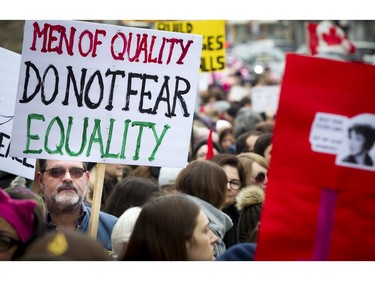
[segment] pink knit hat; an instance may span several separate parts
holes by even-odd
[[[11,198],[7,192],[0,188],[0,216],[9,222],[16,231],[22,242],[26,242],[31,236],[33,232],[34,228],[34,210],[37,204],[35,201],[27,199],[15,199]]]

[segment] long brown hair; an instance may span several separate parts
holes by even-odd
[[[125,252],[119,260],[126,261],[187,261],[188,257],[186,245],[186,241],[193,239],[194,230],[197,223],[197,218],[200,212],[200,207],[191,200],[180,195],[163,195],[165,196],[156,197],[147,202],[140,213],[133,230]]]
[[[185,168],[180,171],[175,184],[177,191],[197,197],[209,203],[218,209],[222,209],[225,202],[227,190],[227,177],[225,171],[216,163],[206,160],[194,160],[188,164]]]

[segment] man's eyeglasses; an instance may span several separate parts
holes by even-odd
[[[237,180],[233,180],[226,182],[231,186],[229,187],[235,190],[238,190],[241,186],[241,182]]]
[[[66,173],[68,171],[71,177],[75,179],[77,179],[81,178],[86,170],[82,168],[74,167],[69,169],[65,169],[61,167],[57,167],[55,168],[45,169],[41,171],[43,172],[47,172],[54,178],[62,178]]]
[[[266,178],[266,174],[264,172],[260,172],[255,176],[254,177],[254,178],[256,182],[256,183],[260,183],[264,182],[265,178]]]
[[[14,246],[22,244],[20,240],[17,240],[8,236],[4,236],[0,235],[0,252],[4,252],[8,250]]]

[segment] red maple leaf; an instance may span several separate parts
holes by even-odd
[[[336,28],[334,27],[330,27],[329,29],[329,33],[323,33],[322,35],[323,39],[329,46],[334,45],[340,45],[343,40],[343,38],[339,36],[336,32]]]

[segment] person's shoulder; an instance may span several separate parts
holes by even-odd
[[[103,211],[100,211],[100,212],[99,216],[106,219],[111,221],[115,221],[115,223],[118,219],[119,218],[111,214],[107,213]]]
[[[118,219],[117,217],[111,214],[107,213],[103,211],[100,211],[99,214],[99,218],[100,220],[104,220],[113,223],[115,223]],[[91,215],[92,211],[92,207],[91,206],[85,205],[84,207],[87,212]]]
[[[216,261],[254,261],[255,252],[256,248],[256,243],[245,242],[243,243],[239,243],[234,245],[229,248],[221,255],[217,257]]]
[[[189,198],[197,204],[198,204],[208,218],[210,222],[210,227],[216,229],[217,229],[217,231],[225,233],[226,231],[230,229],[233,225],[232,219],[225,213],[212,205],[208,202],[200,198],[190,195],[186,194],[182,194],[182,196]]]

